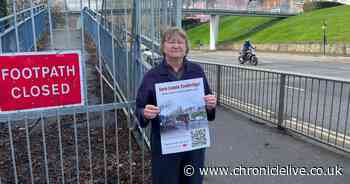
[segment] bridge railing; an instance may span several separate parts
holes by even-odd
[[[210,84],[217,96],[219,104],[243,112],[253,119],[272,123],[281,129],[286,129],[305,136],[312,139],[347,152],[350,152],[350,125],[349,121],[350,99],[350,80],[291,73],[237,66],[216,64],[207,62],[197,61],[202,65],[205,70]]]
[[[34,47],[32,23],[31,12],[31,8],[28,8],[17,13],[17,22],[14,21],[14,14],[1,18],[0,19],[0,53],[11,52],[16,52],[17,48],[16,39],[17,41],[15,26],[17,26],[18,33],[19,51],[33,51]],[[47,22],[45,22],[47,15],[47,10],[45,5],[40,5],[33,7],[33,12],[35,21],[36,38],[41,38],[47,29]]]
[[[294,0],[277,1],[269,0],[264,1],[252,0],[241,0],[237,1],[229,0],[218,0],[214,1],[200,0],[183,0],[183,8],[190,12],[191,9],[212,10],[223,10],[235,12],[259,12],[264,14],[271,13],[294,14],[299,13],[300,9]]]

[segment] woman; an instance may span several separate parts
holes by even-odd
[[[186,34],[182,29],[176,28],[169,28],[164,33],[161,42],[161,51],[164,56],[163,62],[145,74],[141,85],[138,91],[136,102],[138,119],[141,127],[145,127],[150,123],[152,124],[151,137],[152,161],[152,176],[153,184],[201,184],[203,179],[197,170],[204,165],[205,153],[205,149],[201,149],[179,153],[168,154],[164,155],[161,154],[160,121],[159,115],[160,111],[159,107],[157,107],[155,88],[155,84],[159,83],[197,78],[203,78],[205,95],[204,100],[206,105],[207,117],[209,121],[213,121],[215,118],[216,96],[212,95],[205,75],[203,70],[199,65],[187,60],[186,57],[189,51],[189,46]],[[190,165],[194,167],[195,173],[191,176],[184,176],[184,170],[186,165]]]

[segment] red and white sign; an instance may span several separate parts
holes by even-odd
[[[80,105],[84,104],[82,67],[80,53],[79,51],[69,51],[65,52],[55,53],[47,52],[25,53],[21,53],[0,55],[0,112],[8,112],[20,110],[36,110],[60,107]]]

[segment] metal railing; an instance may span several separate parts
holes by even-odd
[[[350,152],[350,130],[349,126],[350,92],[350,80],[317,76],[283,72],[238,66],[216,64],[207,62],[197,61],[202,65],[207,75],[210,84],[218,99],[218,104],[241,111],[248,114],[252,117],[273,123],[281,129],[287,129],[306,136],[320,142],[337,148],[347,152]]]
[[[111,23],[98,13],[95,12],[91,13],[93,11],[89,9],[85,9],[84,14],[84,24],[86,32],[90,35],[97,47],[100,47],[101,53],[101,57],[105,68],[111,75],[114,79],[118,85],[118,87],[124,94],[128,94],[128,76],[127,62],[127,57],[129,49],[126,42],[128,36],[128,32],[122,28],[117,26],[118,25],[113,25],[113,29],[114,35],[112,32],[112,28]],[[113,62],[113,52],[115,56]],[[115,34],[117,32],[120,34]]]
[[[282,129],[287,129],[319,141],[325,144],[336,147],[345,151],[349,151],[350,147],[350,133],[348,125],[349,117],[349,96],[350,82],[346,80],[291,73],[286,73],[269,70],[253,69],[254,68],[236,66],[222,65],[198,61],[206,71],[208,79],[213,90],[217,95],[219,100],[219,104],[225,106],[239,110],[255,118],[267,121],[275,124]],[[121,74],[125,76],[126,66],[130,66],[128,72],[130,83],[129,91],[124,87],[122,87],[123,94],[130,94],[129,98],[134,99],[139,85],[143,76],[150,67],[140,59],[134,61],[130,60],[119,66],[114,77],[118,84],[123,84],[124,79],[117,76]],[[102,54],[107,66],[113,63],[108,54]],[[101,37],[106,37],[102,34],[109,34],[108,31],[101,31]],[[107,30],[109,29],[101,24],[101,30]],[[132,55],[132,49],[129,49]]]
[[[218,97],[220,104],[229,107],[241,110],[253,117],[271,122],[275,124],[280,128],[286,128],[295,132],[302,134],[326,144],[348,151],[350,147],[350,132],[348,127],[349,115],[349,97],[344,94],[349,94],[350,82],[346,80],[326,78],[314,76],[298,74],[278,72],[270,70],[261,70],[244,67],[221,65],[210,63],[205,63],[198,61],[202,64],[206,72],[211,85]],[[124,94],[130,94],[131,99],[135,98],[137,89],[145,72],[151,68],[141,60],[133,61],[129,60],[129,67],[130,91],[127,91],[125,87],[121,87]],[[122,74],[125,76],[126,64],[117,67],[115,78],[118,84],[123,84],[123,78],[116,76]],[[107,63],[113,63],[107,53],[102,55]],[[108,34],[108,31],[101,31],[101,38],[103,34]],[[340,96],[331,90],[341,92]],[[322,91],[323,88],[327,88],[324,94]],[[333,84],[335,89],[329,89]],[[108,29],[102,26],[101,30]],[[318,106],[323,103],[322,109]],[[149,135],[149,131],[145,135]]]
[[[248,14],[248,11],[252,13],[257,12],[263,14],[272,14],[270,15],[284,14],[288,15],[289,14],[298,13],[298,9],[295,6],[295,1],[291,0],[280,1],[276,2],[264,1],[243,1],[221,0],[209,1],[207,0],[183,0],[183,6],[187,11],[196,10],[201,10],[199,9],[206,10],[228,10],[235,14],[235,11],[238,15],[240,11],[243,14]]]
[[[110,78],[106,77],[104,82],[108,83],[109,88],[114,90],[119,93],[119,98],[124,101],[136,99],[136,96],[138,87],[142,80],[143,76],[151,67],[150,65],[142,61],[142,57],[133,59],[126,57],[131,54],[140,55],[134,52],[140,50],[134,50],[127,46],[127,44],[117,44],[124,40],[131,39],[131,34],[121,27],[113,25],[113,29],[110,21],[107,20],[98,13],[91,13],[91,10],[85,8],[84,15],[84,21],[85,29],[94,41],[98,48],[101,47],[101,56],[103,63],[103,68],[100,72],[107,74]],[[149,147],[150,133],[150,127],[144,130],[138,127]],[[117,30],[118,34],[111,34]],[[114,43],[112,47],[112,39]],[[100,37],[100,43],[98,40]],[[112,57],[114,55],[117,57]]]
[[[135,72],[129,77],[129,71],[133,68],[128,68],[128,57],[129,51],[125,29],[127,25],[127,16],[123,25],[108,22],[105,18],[95,13],[89,14],[87,8],[77,20],[77,14],[71,15],[64,9],[58,9],[60,17],[44,16],[43,22],[50,27],[50,31],[41,29],[36,30],[48,32],[49,46],[43,47],[42,50],[49,50],[54,48],[58,50],[69,49],[81,50],[84,72],[84,89],[86,97],[84,106],[62,108],[29,112],[0,113],[0,183],[105,183],[109,182],[118,183],[131,183],[136,182],[149,183],[149,159],[148,152],[144,144],[136,145],[137,139],[132,137],[136,120],[133,115],[134,101],[120,102],[114,97],[118,95],[116,91],[117,87],[128,95],[127,91],[131,89],[129,79],[134,76],[134,82],[139,75]],[[17,43],[27,39],[34,39],[32,34],[24,35],[27,37],[21,37],[21,33],[12,35]],[[112,73],[115,80],[110,81],[104,80],[103,70]],[[92,51],[91,42],[84,36],[88,31],[96,46]],[[21,23],[17,22],[17,31],[29,32],[30,27],[20,28]],[[20,50],[15,47],[11,51],[25,51],[20,43]],[[36,26],[41,20],[35,18],[33,22]],[[3,41],[5,47],[14,42]],[[83,22],[85,26],[74,26]],[[10,28],[1,34],[7,34]],[[89,74],[92,79],[87,79]],[[138,67],[133,71],[139,71]],[[97,69],[98,73],[94,73]]]
[[[106,181],[118,183],[122,181],[130,182],[137,177],[142,176],[139,180],[145,179],[145,147],[141,147],[142,151],[136,152],[141,148],[137,148],[136,143],[132,139],[131,134],[132,128],[124,126],[131,123],[135,120],[130,118],[133,105],[132,103],[112,103],[104,105],[96,105],[81,107],[77,107],[69,112],[60,111],[61,109],[27,113],[18,113],[8,116],[8,121],[0,124],[0,133],[1,137],[0,144],[0,177],[1,183],[84,183],[88,181],[92,183]],[[100,125],[102,116],[107,120],[105,126]],[[16,120],[18,115],[25,118],[21,120]],[[122,111],[126,109],[127,115]]]
[[[17,15],[16,19],[17,23],[15,25],[15,16],[11,15],[1,18],[0,19],[0,53],[12,52],[23,51],[34,51],[34,43],[32,21],[31,10],[33,10],[33,14],[35,25],[36,38],[40,39],[43,35],[43,33],[47,31],[47,22],[45,22],[47,15],[47,10],[45,5],[39,5],[32,8],[34,9],[29,8],[21,11],[16,14]],[[18,31],[18,40],[20,49],[17,50],[16,26]]]
[[[0,32],[2,32],[8,28],[12,26],[14,26],[15,22],[14,21],[14,14],[13,14],[0,18]],[[31,18],[31,8],[27,8],[27,9],[22,10],[18,12],[17,12],[16,16],[17,14],[16,20],[17,18],[17,22],[24,22],[26,19]],[[38,5],[34,7],[33,6],[33,11],[34,15],[39,13],[40,11],[45,9],[47,7],[44,5]]]
[[[122,183],[132,183],[136,179],[143,183],[147,183],[149,163],[149,157],[143,143],[138,150],[132,135],[136,121],[133,114],[134,102],[129,100],[134,99],[139,85],[145,72],[149,70],[150,66],[143,62],[136,44],[129,44],[130,39],[138,40],[128,32],[129,15],[126,7],[123,22],[116,24],[112,17],[104,16],[85,8],[80,17],[84,26],[79,30],[74,30],[70,28],[68,13],[64,14],[65,30],[49,30],[51,46],[56,46],[54,38],[65,38],[58,35],[62,33],[71,34],[73,38],[79,37],[85,70],[85,77],[90,70],[98,71],[96,85],[100,95],[94,105],[91,101],[86,78],[85,87],[88,102],[84,106],[27,112],[18,112],[10,114],[0,114],[0,183],[105,183],[109,182]],[[274,123],[279,127],[291,130],[344,150],[349,150],[349,130],[348,126],[349,116],[349,81],[254,69],[246,67],[239,67],[200,62],[207,74],[210,84],[217,96],[221,105],[241,110],[254,117]],[[36,26],[45,27],[47,22],[51,28],[55,22],[51,19],[47,20],[47,12],[44,8],[36,14],[34,21],[29,21],[28,17],[17,23],[19,34],[11,33],[15,28],[9,27],[1,33],[1,43],[4,52],[23,51],[30,50],[33,46],[23,40],[30,39],[35,40],[31,34],[21,38],[22,30],[31,30],[31,27],[20,27],[27,22],[34,22]],[[95,44],[98,57],[90,64],[89,61],[94,53],[87,53],[86,49],[84,33],[88,33]],[[160,36],[155,33],[158,29],[152,29],[153,21],[152,26],[142,31],[152,30],[149,39],[153,46]],[[104,94],[109,93],[112,88],[113,100],[108,101]],[[20,49],[10,44],[20,42]],[[128,102],[118,102],[117,97]],[[142,135],[149,135],[149,128]],[[9,41],[3,39],[9,37],[15,40]],[[35,29],[43,34],[44,29]],[[70,39],[66,45],[73,45]]]
[[[294,12],[276,12],[266,11],[246,10],[240,10],[220,9],[216,9],[218,8],[210,9],[199,9],[192,8],[188,9],[184,9],[183,12],[186,14],[203,14],[212,15],[231,16],[242,16],[261,17],[272,17],[283,18],[298,15]]]

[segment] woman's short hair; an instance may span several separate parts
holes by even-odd
[[[177,35],[184,39],[186,44],[186,55],[188,54],[189,50],[189,43],[188,38],[186,33],[183,29],[176,27],[171,27],[169,28],[168,28],[163,32],[160,45],[160,51],[164,56],[164,43],[168,40]]]

